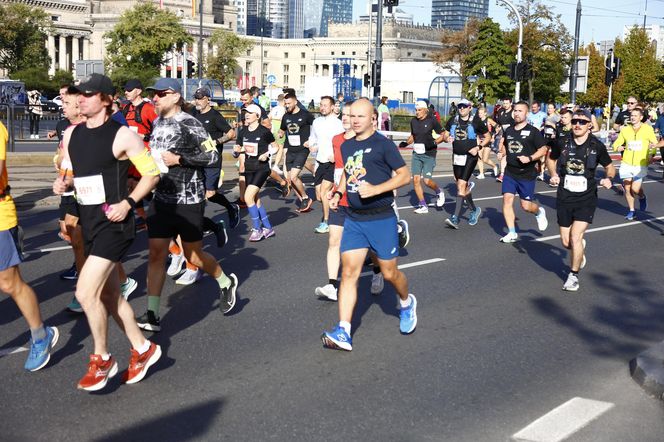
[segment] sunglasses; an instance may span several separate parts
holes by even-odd
[[[637,102],[633,101],[629,102],[626,103],[628,104],[637,104]]]
[[[166,90],[162,91],[157,91],[155,92],[155,96],[162,98],[168,95],[176,93],[174,92],[169,90]]]
[[[586,125],[591,123],[591,121],[589,120],[573,118],[572,120],[571,118],[571,124],[574,125],[579,125],[581,126]]]
[[[469,105],[464,104],[460,104],[456,106],[460,109],[472,107]]]

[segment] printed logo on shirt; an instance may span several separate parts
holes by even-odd
[[[359,185],[364,177],[366,176],[366,170],[363,165],[363,158],[364,150],[358,150],[351,156],[349,156],[344,167],[347,178],[347,191],[351,193],[357,193]]]
[[[511,153],[516,154],[520,153],[523,151],[524,147],[519,141],[515,140],[511,140],[508,144],[508,148]]]
[[[583,161],[579,159],[569,159],[566,164],[566,173],[572,175],[582,175],[585,171],[585,165]]]

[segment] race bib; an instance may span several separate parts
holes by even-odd
[[[168,165],[167,167],[164,162],[160,151],[156,149],[151,149],[150,153],[153,158],[159,169],[160,173],[168,173],[169,171]]]
[[[564,188],[571,192],[585,192],[588,188],[586,176],[565,175],[564,182]]]
[[[413,145],[413,149],[415,153],[420,154],[424,154],[426,150],[425,147],[426,146],[422,143],[414,143]]]
[[[458,166],[465,166],[466,164],[467,159],[467,155],[465,154],[460,155],[454,154],[453,155],[453,165]]]
[[[335,186],[338,186],[340,183],[342,175],[344,171],[344,169],[342,168],[335,168],[334,171],[334,182]]]
[[[632,141],[628,141],[627,146],[629,151],[641,151],[643,148],[643,144],[641,140],[636,140]]]
[[[129,126],[129,129],[135,133],[138,134],[138,127],[136,126]]]
[[[290,146],[300,146],[300,135],[288,135],[288,141]]]
[[[76,197],[79,204],[84,205],[97,205],[105,203],[106,201],[103,178],[102,174],[84,177],[74,177],[74,185],[76,193]]]
[[[245,142],[243,146],[246,154],[247,155],[251,157],[256,157],[258,154],[258,143],[255,143]]]

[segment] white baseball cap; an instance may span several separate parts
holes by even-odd
[[[426,102],[422,100],[420,100],[416,102],[415,107],[417,109],[428,109],[428,106]]]

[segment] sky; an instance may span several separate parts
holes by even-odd
[[[585,44],[591,41],[612,40],[622,35],[623,25],[643,24],[643,12],[648,2],[648,17],[647,24],[656,24],[664,27],[664,0],[582,0],[582,14],[580,30],[580,41]],[[555,13],[561,14],[561,20],[568,29],[570,34],[574,35],[576,8],[577,0],[539,0],[543,4],[551,7]],[[415,23],[430,24],[431,6],[431,0],[400,0],[399,8],[408,13],[413,14]],[[507,17],[508,11],[505,6],[497,5],[495,0],[490,0],[489,7],[489,16],[500,24],[503,29],[508,29],[512,27]],[[370,0],[354,0],[353,14],[355,19],[362,13],[366,13],[366,6]],[[516,4],[519,0],[511,0]]]

